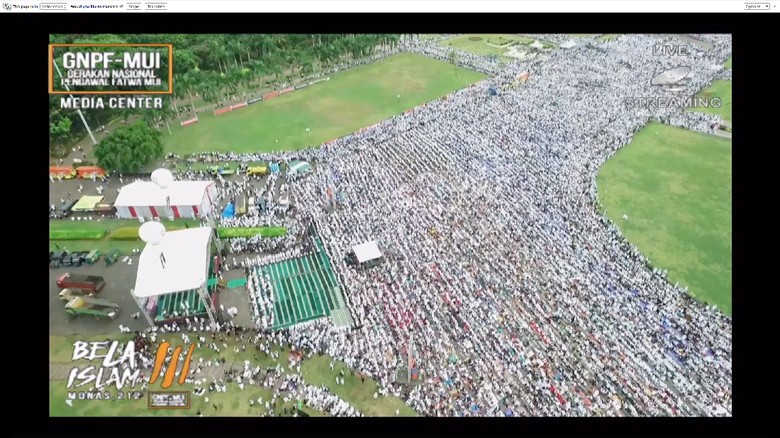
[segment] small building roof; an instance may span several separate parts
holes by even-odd
[[[72,208],[73,211],[91,211],[95,209],[96,205],[100,203],[104,198],[103,196],[85,196],[87,195],[81,197],[78,201]]]
[[[537,40],[530,44],[531,49],[532,48],[539,49],[543,49],[544,47],[544,45],[540,42]]]
[[[206,275],[210,260],[209,242],[212,236],[212,227],[199,227],[167,232],[158,245],[147,244],[141,253],[138,262],[138,268],[134,292],[137,297],[143,298],[196,289],[203,285],[207,280]],[[163,256],[166,263],[161,262]]]
[[[378,247],[376,241],[370,241],[365,243],[355,246],[354,245],[352,249],[355,254],[357,259],[359,263],[364,263],[364,262],[380,258],[382,257],[382,254]]]
[[[296,161],[291,162],[289,166],[290,171],[296,172],[309,170],[311,166],[308,162],[296,160]]]
[[[114,205],[119,207],[142,206],[163,206],[167,205],[166,196],[170,197],[170,205],[181,206],[200,205],[203,199],[204,193],[209,186],[216,183],[209,181],[173,181],[166,190],[161,189],[158,185],[150,181],[138,181],[130,184],[126,185],[121,188]]]

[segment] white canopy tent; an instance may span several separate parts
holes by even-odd
[[[362,263],[381,258],[382,254],[376,242],[377,241],[370,241],[365,243],[355,246],[354,245],[352,249],[359,263],[363,264]]]
[[[205,305],[205,309],[212,323],[216,322],[211,305],[211,299],[207,291],[208,272],[210,265],[213,231],[212,227],[200,227],[168,232],[162,231],[163,235],[154,242],[147,243],[138,260],[138,269],[135,287],[132,292],[149,323],[153,325],[153,320],[146,310],[146,301],[154,297],[188,291],[196,291]]]
[[[137,181],[124,186],[120,190],[114,205],[117,209],[117,213],[121,218],[142,217],[195,217],[208,215],[212,207],[212,201],[216,195],[216,184],[211,181],[173,181],[164,188],[151,181]]]
[[[157,245],[147,244],[139,256],[138,269],[134,292],[137,297],[142,298],[195,289],[206,283],[210,257],[209,246],[213,230],[209,227],[199,227],[182,230],[167,232]],[[161,257],[161,253],[164,258],[164,263]]]

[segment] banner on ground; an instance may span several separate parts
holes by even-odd
[[[225,108],[215,109],[213,113],[216,116],[228,112],[232,111],[232,107],[223,107]]]
[[[295,91],[295,88],[293,87],[289,87],[284,89],[279,92],[280,95],[289,93]]]
[[[233,110],[239,109],[244,107],[248,106],[248,105],[247,101],[232,105],[231,108]]]
[[[182,127],[185,127],[190,125],[195,124],[199,122],[199,120],[197,117],[195,118],[180,122]]]
[[[325,77],[327,78],[323,78],[317,79],[309,83],[309,85],[313,85],[324,81],[329,81],[330,79],[330,77]]]
[[[308,87],[309,85],[308,83],[304,83],[299,85],[293,88],[295,88],[295,90],[299,90]]]
[[[261,97],[256,97],[258,98],[251,99],[247,101],[247,105],[253,104],[256,103],[260,102],[264,99]]]
[[[268,100],[276,97],[279,96],[279,92],[277,91],[273,91],[275,92],[268,93],[263,96],[264,101],[265,100]]]

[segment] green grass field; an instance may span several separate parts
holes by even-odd
[[[625,237],[635,245],[656,267],[668,269],[670,280],[688,286],[690,295],[710,304],[716,304],[721,311],[730,315],[732,308],[732,245],[731,241],[732,213],[732,145],[730,140],[655,123],[651,123],[634,136],[633,141],[604,164],[597,178],[600,202],[607,212],[607,216],[620,227]],[[628,216],[628,220],[621,219],[624,214]]]
[[[105,219],[100,221],[84,221],[54,220],[50,221],[50,233],[54,230],[106,230],[107,232],[104,238],[100,240],[50,240],[50,251],[65,250],[72,252],[97,249],[106,254],[114,249],[118,249],[122,255],[130,255],[133,249],[143,249],[143,242],[137,241],[129,241],[111,240],[108,235],[117,228],[132,227],[138,227],[140,224],[138,220],[130,219]],[[172,230],[185,228],[187,224],[192,227],[199,226],[199,220],[182,219],[174,221],[163,221],[167,229]]]
[[[204,416],[257,416],[266,412],[264,406],[250,406],[249,400],[261,397],[265,400],[270,400],[271,392],[268,388],[246,387],[243,391],[234,383],[228,384],[228,391],[224,393],[207,393],[210,400],[206,402],[204,397],[192,395],[192,407],[188,410],[148,410],[147,399],[114,401],[75,400],[72,407],[65,403],[68,392],[65,381],[50,381],[50,416],[194,416],[199,408]],[[397,397],[381,397],[377,400],[372,399],[377,383],[368,377],[363,384],[359,378],[351,374],[345,364],[337,361],[334,370],[330,370],[331,357],[317,355],[303,361],[302,374],[307,383],[315,385],[324,384],[333,392],[366,414],[373,416],[395,416],[396,408],[405,416],[415,416],[415,412]],[[193,352],[193,363],[197,363],[198,359],[213,360],[223,358],[229,363],[240,364],[249,359],[253,366],[258,365],[262,368],[279,364],[285,367],[290,351],[286,348],[275,346],[271,351],[280,353],[280,360],[274,359],[262,352],[247,348],[244,352],[234,352],[235,338],[226,339],[229,348],[223,348],[220,353],[207,349]],[[67,336],[50,336],[50,363],[71,363],[72,345],[75,340],[102,341],[108,337],[125,342],[133,337],[129,335],[71,335]],[[343,368],[346,372],[344,385],[334,385],[335,378]],[[284,407],[294,407],[295,399],[283,405],[279,402],[274,412],[279,415]],[[306,407],[303,410],[312,416],[326,416],[323,412]],[[185,385],[182,390],[193,390],[192,385]],[[217,403],[217,411],[212,407]]]
[[[698,108],[694,110],[710,114],[719,115],[723,120],[730,121],[732,120],[732,81],[726,80],[713,81],[713,82],[710,86],[701,91],[699,96],[708,98],[719,97],[721,100],[722,104],[720,108],[716,108],[712,107],[708,108]]]
[[[405,53],[332,75],[331,80],[232,112],[215,117],[211,114],[202,114],[198,124],[184,128],[174,128],[174,136],[164,135],[166,152],[185,154],[206,151],[229,151],[241,153],[280,150],[291,150],[320,144],[348,134],[399,114],[406,110],[448,94],[483,79],[484,74],[461,68],[455,69],[452,65],[419,55]]]
[[[725,62],[724,66],[728,69],[732,69],[732,57],[731,57]]]
[[[514,41],[525,45],[533,43],[533,39],[514,35],[502,34],[464,34],[444,40],[438,43],[444,46],[453,48],[480,55],[494,55],[501,56],[508,50],[504,48],[495,47],[488,44],[488,40]],[[473,40],[478,37],[480,40]]]

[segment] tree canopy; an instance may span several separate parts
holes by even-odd
[[[95,154],[99,166],[109,171],[116,171],[122,173],[133,173],[138,172],[148,163],[163,156],[163,147],[161,135],[158,131],[152,129],[146,121],[140,120],[130,125],[121,127],[110,132],[95,148]]]
[[[160,122],[156,126],[163,126],[167,120],[174,120],[187,110],[194,110],[207,104],[218,104],[237,99],[259,89],[272,88],[286,82],[325,70],[347,59],[369,56],[378,48],[396,46],[402,36],[395,34],[138,34],[127,35],[105,34],[55,34],[50,36],[50,43],[104,43],[121,44],[168,43],[174,45],[174,99],[165,96],[165,107],[174,106],[174,111],[162,111],[152,118]],[[75,110],[60,108],[59,99],[51,98],[50,105],[50,136],[50,151],[87,134]],[[83,111],[87,123],[94,128],[115,119],[129,120],[137,117],[149,119],[142,111],[107,109]],[[69,119],[70,123],[59,124],[61,119]]]

